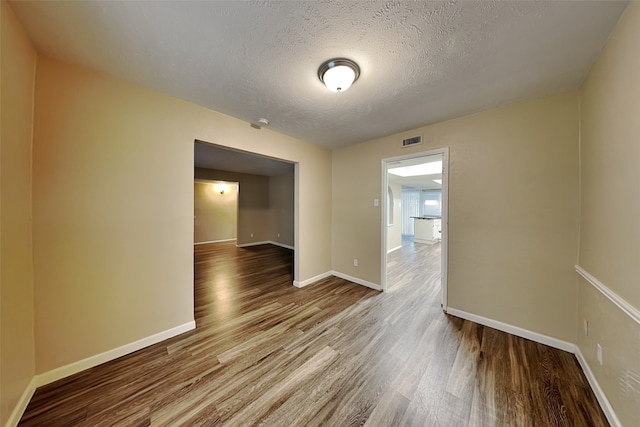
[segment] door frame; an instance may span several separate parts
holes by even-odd
[[[388,171],[390,163],[405,160],[433,155],[443,155],[442,186],[442,208],[441,231],[441,296],[442,294],[441,307],[447,312],[448,304],[447,292],[448,286],[448,223],[449,201],[448,193],[449,191],[449,147],[444,147],[405,155],[382,159],[381,163],[382,169],[382,174],[381,233],[381,287],[383,291],[387,292],[387,235],[388,213],[387,209],[388,203]]]
[[[220,149],[248,154],[253,156],[262,157],[294,165],[294,204],[293,208],[294,234],[294,245],[292,249],[294,253],[293,272],[293,278],[292,285],[298,287],[300,280],[300,254],[299,219],[300,165],[298,161],[289,160],[282,158],[271,156],[253,151],[245,150],[229,146],[219,144],[196,138],[193,147],[195,152],[195,144],[201,144],[208,145]],[[193,156],[193,177],[195,182],[195,159]],[[240,208],[238,199],[238,211],[237,224],[240,223],[239,218]],[[192,204],[194,195],[192,193]],[[240,188],[240,182],[237,187]]]

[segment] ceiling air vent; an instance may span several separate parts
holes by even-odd
[[[420,136],[416,136],[409,138],[403,139],[402,144],[403,149],[405,147],[422,144],[422,137]]]

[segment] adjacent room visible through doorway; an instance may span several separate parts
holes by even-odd
[[[385,207],[383,215],[382,279],[384,291],[392,292],[404,286],[416,286],[435,287],[442,295],[438,298],[446,309],[447,189],[447,179],[448,149],[442,149],[400,157],[383,160],[383,206]]]
[[[194,244],[236,240],[235,245],[241,248],[262,245],[272,245],[285,248],[294,252],[294,278],[296,269],[295,244],[297,175],[294,163],[196,140],[194,146]]]

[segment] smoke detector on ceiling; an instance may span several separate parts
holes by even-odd
[[[261,129],[262,126],[268,126],[270,123],[268,119],[264,118],[259,118],[256,122],[252,123],[251,124],[252,127],[256,129]]]

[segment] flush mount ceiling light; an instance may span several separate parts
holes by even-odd
[[[360,68],[354,61],[344,58],[335,58],[325,62],[318,68],[318,78],[326,85],[328,89],[334,92],[341,92],[345,91],[358,79],[360,72]]]

